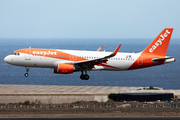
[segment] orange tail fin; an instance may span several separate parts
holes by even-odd
[[[173,30],[173,28],[165,28],[154,40],[143,52],[143,53],[147,53],[154,54],[161,56],[165,56],[167,51],[168,47],[171,37]]]

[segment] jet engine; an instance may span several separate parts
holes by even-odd
[[[74,72],[74,65],[68,64],[58,64],[58,68],[54,68],[54,71],[53,72],[57,74],[70,74]]]

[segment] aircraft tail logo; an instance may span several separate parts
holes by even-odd
[[[161,56],[165,56],[166,54],[166,50],[167,52],[168,47],[171,37],[173,30],[173,28],[165,28],[154,40],[143,52],[144,53],[150,53],[155,54]]]

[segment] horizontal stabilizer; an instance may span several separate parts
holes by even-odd
[[[156,58],[152,59],[152,62],[157,63],[163,61],[165,61],[165,63],[174,62],[175,60],[175,58],[173,57],[165,57],[167,58],[162,58],[158,59]]]

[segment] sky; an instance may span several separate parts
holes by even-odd
[[[180,38],[180,0],[0,0],[0,38],[154,38],[165,28],[174,28],[172,38]]]

